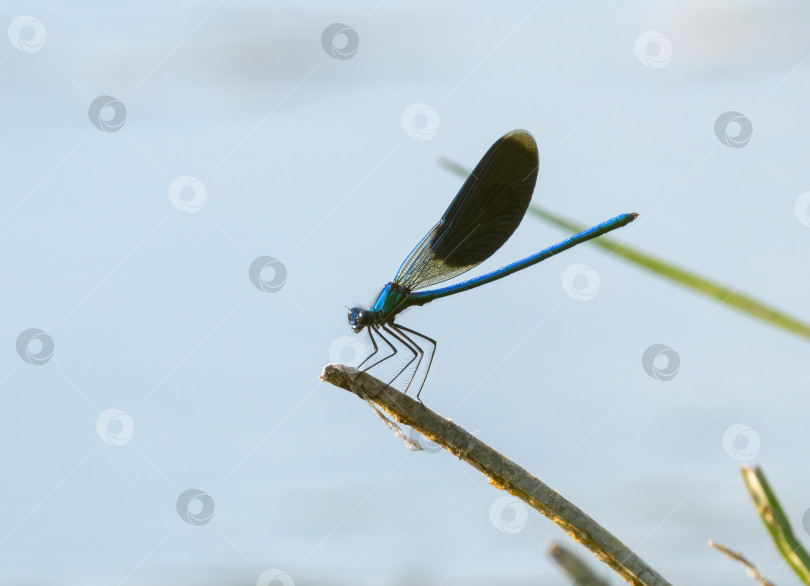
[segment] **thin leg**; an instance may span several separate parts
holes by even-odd
[[[397,324],[390,324],[404,340],[406,340],[418,354],[418,358],[416,354],[414,357],[404,368],[408,368],[415,358],[417,361],[416,365],[414,368],[414,372],[406,387],[404,392],[407,394],[408,390],[419,370],[424,354],[423,350],[405,331],[413,331],[400,326]]]
[[[374,349],[356,368],[362,372],[363,372],[362,368],[363,364],[364,364],[378,352],[378,347],[374,338],[372,334],[372,329],[374,328],[369,327],[368,330],[369,338],[372,344]]]
[[[359,373],[354,377],[354,381],[356,381],[360,374],[369,370],[378,364],[394,356],[397,352],[396,348],[377,330],[377,333],[381,340],[391,349],[391,353],[377,360],[364,368],[361,367],[371,358],[378,353],[379,349],[377,344],[374,338],[373,331],[376,330],[376,326],[369,326],[368,329],[369,338],[371,341],[374,348],[374,351],[361,362],[358,366]]]
[[[365,372],[369,370],[375,366],[397,354],[397,350],[393,344],[381,333],[378,331],[376,326],[370,326],[368,329],[369,335],[375,350],[359,365],[358,370]],[[391,350],[391,354],[384,357],[361,369],[360,367],[373,356],[377,354],[378,348],[372,333],[373,330],[376,330],[379,337]]]
[[[406,371],[417,356],[417,351],[410,345],[414,343],[409,338],[405,337],[400,333],[399,334],[393,330],[387,327],[384,323],[381,327],[390,335],[400,342],[412,353],[412,357],[405,365],[388,383],[386,387],[393,383],[402,373]],[[407,390],[413,377],[411,378],[406,386],[405,391],[407,394]],[[420,348],[418,352],[422,352]],[[393,326],[395,324],[388,324]]]
[[[404,337],[405,335],[401,330],[406,331],[425,340],[432,345],[433,348],[428,359],[428,364],[417,394],[417,399],[421,401],[419,398],[425,382],[427,378],[437,346],[437,342],[435,340],[416,331],[401,325],[402,324],[392,324]],[[418,349],[419,347],[414,341],[408,338]],[[421,362],[421,358],[420,357],[420,362],[417,366],[417,371]],[[421,347],[419,352],[422,352]]]

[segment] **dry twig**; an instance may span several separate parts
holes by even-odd
[[[710,540],[708,543],[709,546],[723,553],[728,557],[741,563],[746,568],[748,575],[758,581],[761,586],[774,586],[774,584],[769,581],[763,576],[761,574],[754,565],[750,562],[740,553],[732,550],[722,545]]]
[[[371,401],[401,423],[409,426],[485,474],[493,485],[510,493],[536,509],[587,548],[599,559],[607,564],[627,582],[639,586],[669,586],[668,582],[620,541],[573,504],[515,463],[479,440],[462,428],[432,411],[419,402],[391,387],[385,387],[382,382],[370,375],[345,366],[332,364],[325,367],[321,379],[353,393],[365,401]]]

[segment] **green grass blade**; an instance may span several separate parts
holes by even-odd
[[[748,314],[782,329],[810,339],[810,326],[768,306],[743,293],[729,288],[636,249],[604,236],[591,241],[592,243],[674,282],[698,292],[718,300],[723,304]],[[559,217],[533,205],[529,211],[540,217],[573,233],[588,228]]]
[[[724,305],[731,307],[771,325],[806,338],[810,340],[810,326],[782,312],[776,310],[745,294],[678,267],[668,262],[621,243],[606,236],[602,236],[590,242],[647,270],[695,291],[718,300]],[[576,233],[588,228],[589,226],[576,223],[551,213],[537,206],[531,205],[528,211],[552,224],[562,228],[571,233]],[[440,157],[439,164],[446,169],[466,178],[470,172],[457,163]]]
[[[795,536],[787,517],[760,467],[742,467],[743,480],[761,518],[772,537],[777,548],[782,556],[798,576],[803,583],[810,585],[810,556]]]

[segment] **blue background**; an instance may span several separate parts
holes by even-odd
[[[534,202],[589,226],[627,210],[641,217],[614,237],[808,320],[810,227],[799,196],[809,190],[810,10],[799,1],[428,3],[243,2],[5,2],[0,9],[3,31],[20,15],[32,15],[48,35],[28,52],[0,37],[0,250],[0,442],[4,472],[0,481],[0,580],[17,584],[254,584],[268,568],[287,573],[276,584],[567,584],[545,551],[554,540],[575,547],[559,529],[535,512],[510,503],[501,518],[514,533],[490,520],[503,495],[476,472],[444,452],[408,452],[361,401],[317,379],[327,361],[354,359],[358,348],[346,323],[346,306],[369,303],[448,204],[463,180],[435,164],[439,155],[472,167],[495,139],[513,128],[528,128],[538,140],[541,166]],[[744,569],[707,547],[710,538],[743,552],[775,583],[792,583],[742,486],[739,465],[761,463],[802,538],[802,517],[809,508],[807,339],[784,333],[585,245],[493,285],[405,312],[399,321],[440,341],[423,400],[541,478],[598,520],[673,583],[740,584]],[[531,254],[567,235],[529,215],[504,247],[469,277]],[[247,278],[250,264],[261,255],[280,259],[288,274],[281,291],[264,293]],[[715,136],[715,120],[728,110],[749,118],[754,133],[743,148],[729,148]],[[655,343],[674,349],[681,365],[672,381],[655,380],[642,368],[642,354]],[[322,47],[322,31],[337,21],[357,31],[360,47],[350,59],[335,59]],[[106,94],[126,106],[125,124],[116,132],[101,132],[88,118],[90,103]],[[178,515],[177,498],[190,487],[206,492],[215,504],[214,517],[198,526]],[[16,351],[17,338],[34,327],[54,340],[53,358],[40,365],[28,364]],[[570,296],[561,283],[567,267],[585,264],[599,275],[598,293],[586,302]],[[172,204],[169,185],[186,175],[204,185],[205,199],[194,214]],[[647,47],[638,57],[633,45],[645,31],[657,31],[672,44]],[[426,104],[439,124],[424,116],[402,120],[411,104]],[[610,570],[578,550],[605,577]]]

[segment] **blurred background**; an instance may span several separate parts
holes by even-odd
[[[289,1],[78,3],[55,1],[2,2],[0,17],[8,39],[0,39],[0,248],[0,440],[3,467],[0,518],[0,580],[6,584],[509,585],[569,583],[545,552],[554,540],[574,546],[561,530],[443,451],[408,452],[362,401],[317,379],[326,362],[357,363],[367,346],[346,324],[346,306],[369,303],[447,206],[463,181],[436,163],[441,156],[471,168],[498,137],[517,127],[537,138],[542,166],[533,202],[580,223],[592,225],[622,212],[639,212],[640,219],[612,236],[808,320],[809,173],[810,7],[798,0],[756,1],[433,3]],[[778,556],[741,483],[741,464],[762,464],[802,538],[810,499],[807,340],[752,319],[651,274],[587,244],[495,284],[405,312],[397,321],[439,340],[423,401],[531,471],[599,521],[673,583],[725,585],[745,583],[744,569],[706,546],[710,538],[742,552],[777,584],[797,583]],[[509,242],[470,277],[529,255],[568,235],[528,214]],[[620,581],[581,548],[586,561],[614,584]]]

